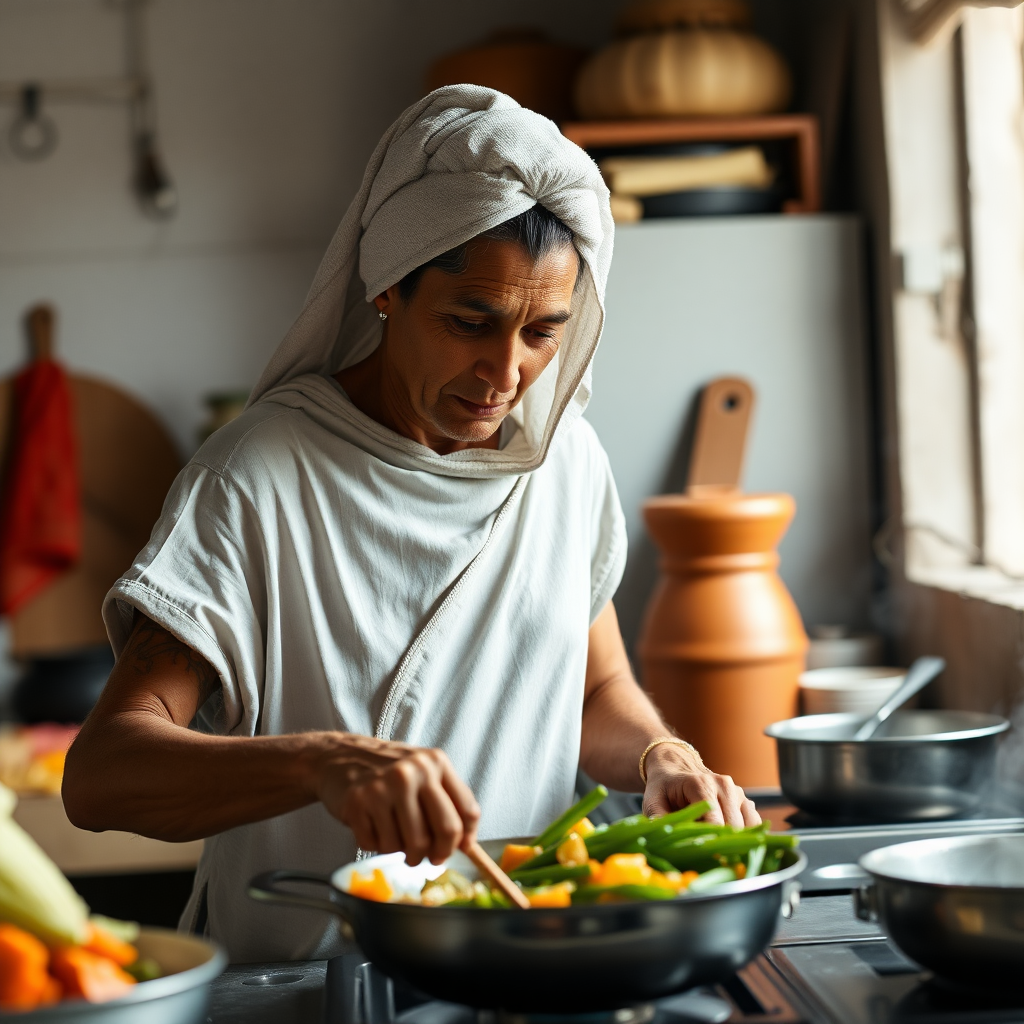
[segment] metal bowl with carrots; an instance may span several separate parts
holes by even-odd
[[[29,1019],[35,1024],[87,1020],[96,1024],[127,1024],[138,1019],[144,1005],[151,1018],[170,1024],[197,1024],[204,1019],[210,981],[224,969],[225,956],[209,943],[162,929],[139,928],[136,924],[94,916],[56,866],[11,817],[15,802],[14,794],[0,784],[0,1018]],[[159,1002],[157,1017],[151,1016]]]

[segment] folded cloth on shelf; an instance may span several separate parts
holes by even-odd
[[[13,382],[13,418],[12,443],[3,490],[3,512],[0,521],[0,614],[12,615],[47,585],[78,562],[81,552],[81,490],[71,391],[66,371],[52,359],[39,359],[16,376]]]
[[[606,182],[613,193],[636,196],[650,196],[694,189],[725,186],[767,188],[772,184],[774,176],[759,146],[750,146],[721,153],[689,156],[631,156],[611,157],[601,160],[599,165]]]

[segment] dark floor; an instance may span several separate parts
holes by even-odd
[[[118,919],[133,921],[146,925],[175,928],[191,892],[195,871],[174,871],[168,872],[110,875],[71,876],[69,880],[94,913]]]

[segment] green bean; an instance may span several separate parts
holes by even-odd
[[[737,880],[736,870],[729,867],[718,867],[704,872],[691,882],[685,891],[689,893],[703,893],[721,884]]]
[[[701,834],[729,827],[693,823],[695,819],[706,813],[711,808],[707,802],[702,801],[653,820],[642,814],[633,815],[596,830],[584,839],[590,857],[602,861],[614,853],[628,852],[629,845],[641,838],[658,835],[659,843],[674,837],[677,829],[695,829]],[[557,860],[557,848],[564,836],[547,844],[541,853],[521,866],[521,870],[531,870],[555,864]],[[574,824],[579,818],[573,818],[568,825]],[[533,845],[545,845],[538,841]],[[567,813],[563,818],[573,816]]]
[[[701,822],[676,825],[678,826],[668,828],[664,833],[655,833],[647,836],[648,846],[656,852],[673,845],[684,839],[691,839],[705,836],[734,835],[739,831],[731,826],[709,824]]]
[[[521,883],[525,887],[532,887],[543,885],[552,884],[569,879],[584,878],[588,876],[590,872],[589,865],[567,866],[557,864],[533,869],[519,869],[510,873],[509,877],[514,881]]]
[[[747,869],[745,877],[750,878],[756,877],[760,872],[764,863],[766,854],[768,849],[766,842],[765,844],[756,846],[750,851],[747,861]]]
[[[610,827],[608,831],[599,836],[595,833],[585,839],[591,857],[602,861],[608,856],[617,852],[623,852],[626,845],[640,838],[663,830],[666,826],[673,827],[691,822],[695,818],[705,813],[710,808],[706,802],[701,802],[656,819],[649,819],[642,815],[627,819]]]
[[[707,870],[724,861],[733,861],[745,858],[755,846],[764,845],[764,836],[726,836],[710,838],[703,842],[692,841],[659,853],[679,870]]]
[[[571,827],[598,807],[608,795],[608,789],[602,785],[598,785],[595,789],[585,796],[560,816],[531,843],[535,846],[548,847],[562,839]]]
[[[675,871],[674,864],[649,852],[644,851],[649,866],[656,871],[665,872]]]
[[[625,884],[614,886],[588,886],[582,887],[572,894],[572,902],[585,904],[597,902],[601,896],[607,894],[626,900],[648,901],[674,899],[677,894],[672,890],[654,886]]]

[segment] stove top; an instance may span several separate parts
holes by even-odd
[[[1008,997],[985,991],[967,992],[946,986],[904,958],[879,932],[877,926],[856,920],[849,895],[805,899],[791,920],[784,922],[767,952],[721,985],[685,993],[648,1006],[630,1007],[604,1014],[518,1016],[428,1000],[391,981],[356,952],[326,962],[233,965],[214,983],[208,1024],[1012,1024],[1024,1023],[1024,992]]]

